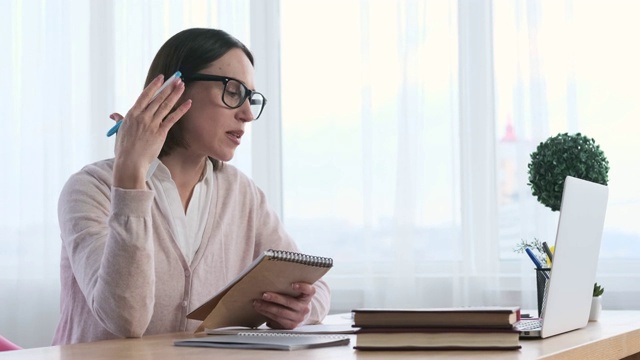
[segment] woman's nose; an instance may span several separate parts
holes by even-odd
[[[236,119],[243,122],[250,122],[254,120],[254,117],[251,110],[250,103],[250,99],[246,99],[242,105],[236,110],[238,110],[236,114]]]

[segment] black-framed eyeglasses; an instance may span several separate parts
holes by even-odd
[[[218,81],[223,82],[224,86],[222,97],[223,103],[228,107],[233,109],[240,108],[248,98],[253,118],[252,120],[257,120],[261,114],[266,104],[267,100],[261,93],[249,89],[240,81],[230,77],[206,74],[201,74],[197,73],[190,75],[186,75],[181,78],[186,83],[194,81]]]

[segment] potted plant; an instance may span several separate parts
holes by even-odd
[[[603,287],[596,282],[594,285],[592,302],[589,317],[589,321],[597,321],[600,315],[602,308],[602,295],[604,291],[604,287]]]

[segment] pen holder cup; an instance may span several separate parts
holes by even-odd
[[[542,312],[545,306],[547,297],[549,283],[550,273],[551,268],[540,268],[536,270],[537,300],[537,305],[538,317],[542,317]]]

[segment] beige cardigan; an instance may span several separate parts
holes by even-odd
[[[191,264],[187,264],[173,237],[169,226],[154,198],[154,190],[128,190],[111,187],[113,158],[88,165],[69,179],[61,193],[58,210],[62,241],[61,268],[61,316],[53,341],[54,345],[173,332],[195,330],[200,322],[186,319],[187,313],[202,304],[235,277],[263,251],[270,248],[299,251],[292,239],[287,235],[276,214],[268,207],[264,194],[250,179],[231,165],[225,164],[221,170],[215,172],[214,199],[211,204],[209,220],[205,227],[203,240]],[[329,311],[330,291],[326,283],[321,280],[315,284],[316,292],[306,324],[321,321]]]

